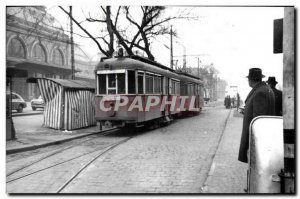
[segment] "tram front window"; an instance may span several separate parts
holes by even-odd
[[[111,88],[115,88],[116,86],[116,74],[108,74],[108,87]]]
[[[126,90],[125,92],[125,74],[123,73],[119,73],[121,74],[117,74],[118,89],[118,94],[125,94]]]
[[[110,95],[115,94],[125,94],[126,92],[125,73],[118,73],[116,74],[98,74],[98,94],[106,94]]]
[[[114,89],[108,89],[108,93],[109,95],[114,94],[116,94],[116,90]]]
[[[140,73],[138,75],[138,94],[144,94],[143,88],[144,90],[143,86],[144,88],[144,82],[143,84],[144,80],[143,81],[144,77],[144,74]]]
[[[135,89],[136,91],[135,85],[136,87],[135,82],[136,82],[135,77],[135,71],[128,71],[128,94],[135,94]]]
[[[104,74],[99,74],[98,77],[98,93],[101,94],[106,94],[106,75]]]

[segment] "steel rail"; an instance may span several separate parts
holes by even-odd
[[[50,153],[50,154],[39,159],[26,165],[14,170],[14,171],[9,172],[6,176],[7,177],[8,177],[15,173],[31,166],[48,158],[60,153],[64,151],[75,147],[79,145],[77,144],[78,145],[74,145],[76,144],[69,146],[62,149],[57,150],[52,153]],[[113,131],[117,129],[118,128],[113,128],[115,129],[110,129],[105,131],[102,133],[96,135],[92,135],[93,137],[96,136],[104,136],[110,134],[112,130]],[[80,143],[83,143],[94,139],[95,138],[90,138],[86,140]]]

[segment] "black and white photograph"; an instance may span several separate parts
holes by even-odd
[[[131,4],[88,1],[79,4],[47,5],[48,1],[42,1],[37,4],[17,4],[7,2],[1,8],[5,12],[3,32],[3,75],[1,84],[7,97],[2,96],[6,111],[2,126],[5,132],[4,181],[2,185],[6,195],[145,195],[287,195],[296,196],[296,87],[296,16],[297,6],[289,2],[275,5],[227,4],[168,4],[164,2],[153,4]],[[4,117],[4,105],[2,111]]]

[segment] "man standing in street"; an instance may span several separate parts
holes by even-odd
[[[270,76],[267,81],[266,81],[271,88],[274,94],[275,98],[275,115],[278,116],[282,116],[282,91],[278,90],[275,88],[277,83],[278,83],[275,78],[276,77]]]
[[[258,116],[265,115],[275,115],[275,103],[273,91],[271,89],[266,83],[262,81],[262,77],[266,77],[262,74],[262,70],[259,68],[250,68],[249,71],[249,75],[247,76],[249,85],[252,89],[248,95],[245,101],[245,106],[243,122],[243,127],[240,145],[238,159],[240,161],[246,163],[248,162],[249,134],[249,127],[252,119]]]

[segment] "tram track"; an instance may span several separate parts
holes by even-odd
[[[69,149],[71,149],[75,147],[78,147],[78,143],[76,143],[69,146],[65,147],[61,149],[56,150],[53,152],[34,161],[28,164],[14,170],[8,173],[7,173],[6,177],[8,177],[31,166],[40,162],[46,159],[63,152]],[[89,138],[81,142],[80,144],[90,141],[95,139],[95,137],[100,137],[105,136],[110,134],[116,130],[117,130],[117,128],[113,128],[103,132],[96,135],[93,135]]]
[[[104,147],[103,146],[95,149],[95,150],[87,152],[71,158],[43,168],[25,174],[18,177],[16,177],[6,181],[7,185],[9,183],[11,183],[24,178],[38,173],[55,167],[69,162],[80,158],[100,151],[100,154],[98,155],[90,161],[75,174],[72,178],[73,179],[85,168],[98,158],[107,152],[111,150],[121,144],[136,136],[137,135],[134,135],[117,142]],[[78,142],[76,145],[76,143],[69,146],[65,147],[62,149],[57,150],[31,163],[14,170],[14,171],[7,173],[6,177],[14,176],[12,175],[17,174],[20,172],[25,169],[35,165],[42,161],[59,154],[69,149],[71,149],[75,147],[78,147]],[[95,139],[95,137],[101,137],[110,134],[115,131],[118,130],[120,131],[121,129],[116,128],[105,131],[104,133],[93,135],[92,134],[92,138],[87,139],[80,143],[81,144],[82,144]],[[67,183],[68,185],[71,181],[69,179]]]
[[[7,181],[6,183],[10,183],[35,174],[41,172],[55,167],[63,164],[68,163],[72,161],[88,155],[90,155],[96,152],[99,152],[100,150],[100,154],[95,157],[99,157],[101,156],[107,152],[111,150],[117,146],[127,141],[134,137],[129,137],[117,142],[104,147],[100,147],[94,150],[77,156],[70,159],[65,160],[61,162],[43,168],[30,173],[28,173],[19,177],[17,177]],[[89,161],[88,165],[83,168],[85,168],[91,163],[93,162]],[[77,172],[78,174],[84,169],[80,169],[80,172]],[[93,158],[92,158],[93,161],[97,159]]]
[[[108,147],[107,148],[107,149],[100,153],[95,157],[93,158],[87,163],[82,167],[80,168],[78,172],[77,172],[70,178],[58,189],[56,193],[61,193],[61,191],[63,191],[77,176],[92,163],[100,157],[106,153],[110,151],[121,144],[126,142],[132,138],[134,137],[130,137],[128,138],[127,138],[123,140]]]

